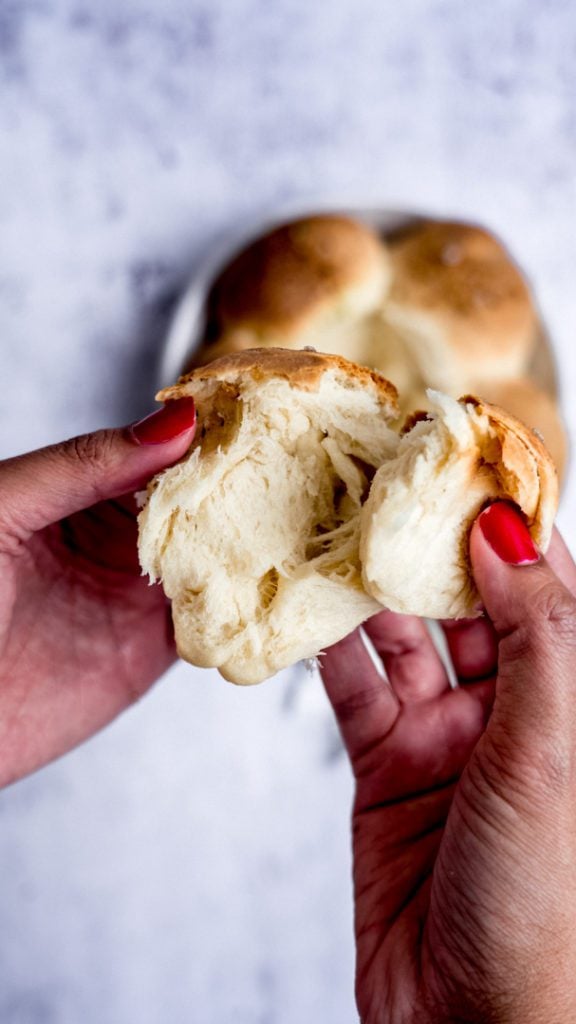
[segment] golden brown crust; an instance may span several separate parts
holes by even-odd
[[[552,457],[561,481],[565,474],[568,457],[568,439],[557,402],[547,393],[527,377],[513,380],[492,382],[479,386],[477,390],[486,401],[505,410],[523,423],[530,429],[538,431]]]
[[[402,436],[408,433],[420,422],[424,422],[428,421],[432,418],[432,414],[424,409],[417,409],[410,412],[405,418],[400,429],[400,433]]]
[[[558,504],[558,475],[551,455],[536,433],[505,410],[474,396],[466,395],[459,400],[464,405],[473,405],[479,414],[487,417],[498,440],[500,448],[497,459],[505,490],[512,495],[526,514],[537,545],[542,536],[548,536],[555,516]],[[516,496],[506,477],[512,475],[516,478],[523,492]],[[537,473],[537,486],[531,487],[530,482],[534,465]]]
[[[374,370],[356,364],[342,357],[313,351],[275,348],[259,348],[223,356],[207,365],[196,369],[181,378],[176,384],[162,390],[156,396],[160,402],[182,397],[191,392],[196,384],[214,379],[231,382],[247,377],[259,382],[281,377],[302,390],[316,390],[324,373],[335,370],[344,376],[355,386],[367,386],[376,389],[380,402],[388,407],[391,415],[397,415],[397,391],[393,384]]]
[[[493,357],[496,361],[503,349],[524,349],[528,358],[536,336],[538,319],[529,289],[522,275],[500,242],[489,232],[478,226],[456,222],[425,221],[389,239],[389,248],[393,266],[393,278],[389,296],[390,302],[411,309],[416,313],[433,315],[442,325],[448,342],[471,361]]]
[[[304,321],[347,288],[380,271],[385,257],[381,241],[375,233],[363,224],[343,216],[325,215],[298,220],[280,227],[260,238],[242,252],[227,266],[214,286],[209,301],[209,342],[215,341],[229,328],[273,333],[280,338],[300,329]]]

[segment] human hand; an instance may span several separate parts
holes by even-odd
[[[352,764],[356,782],[353,828],[358,1007],[364,1024],[568,1024],[576,1019],[576,708],[574,693],[576,670],[576,569],[560,537],[555,534],[547,558],[530,565],[509,565],[496,551],[512,562],[535,554],[526,528],[510,507],[499,504],[480,515],[471,535],[471,557],[476,580],[489,618],[446,625],[446,635],[460,686],[453,691],[422,621],[383,612],[364,627],[384,664],[390,685],[378,674],[357,631],[325,654],[322,673]]]
[[[137,699],[176,658],[168,606],[160,587],[150,587],[140,574],[136,549],[137,530],[134,491],[144,486],[153,474],[182,456],[191,443],[195,422],[193,401],[186,399],[172,402],[132,428],[96,432],[0,463],[0,781],[2,787],[77,745]]]

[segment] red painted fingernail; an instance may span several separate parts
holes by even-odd
[[[191,396],[169,401],[160,409],[134,424],[130,427],[133,438],[138,445],[155,445],[165,443],[194,428],[196,423],[196,413],[194,400]]]
[[[533,564],[539,560],[539,553],[533,541],[526,524],[520,512],[514,505],[503,502],[498,502],[493,504],[481,513],[478,521],[484,537],[501,560],[509,564],[518,565]]]

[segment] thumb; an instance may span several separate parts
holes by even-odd
[[[0,512],[0,540],[10,538],[18,542],[25,541],[33,533],[58,520],[99,502],[127,493],[145,485],[152,475],[184,455],[194,435],[195,410],[192,398],[171,401],[147,418],[126,428],[102,430],[74,438],[51,446],[0,462],[0,490],[2,497]]]
[[[498,641],[498,679],[495,704],[489,728],[493,736],[503,740],[506,753],[513,756],[523,751],[536,763],[539,750],[547,761],[561,756],[562,750],[570,759],[576,735],[576,717],[573,713],[576,663],[576,600],[535,547],[525,522],[514,506],[499,502],[491,506],[480,515],[472,530],[470,552],[474,576],[486,611],[494,626]],[[571,560],[567,550],[563,548],[566,560]]]

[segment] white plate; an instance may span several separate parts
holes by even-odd
[[[262,235],[283,224],[301,217],[330,213],[350,216],[367,224],[383,236],[408,225],[429,218],[440,219],[437,214],[384,208],[366,208],[354,205],[320,201],[313,204],[301,204],[283,208],[231,228],[215,240],[209,255],[191,279],[179,302],[169,327],[159,365],[157,387],[163,387],[174,383],[185,369],[193,353],[200,345],[206,325],[206,302],[213,283],[227,264],[243,249]],[[539,340],[529,372],[531,377],[550,394],[557,398],[558,392],[555,362],[547,330],[540,317],[541,328]]]

